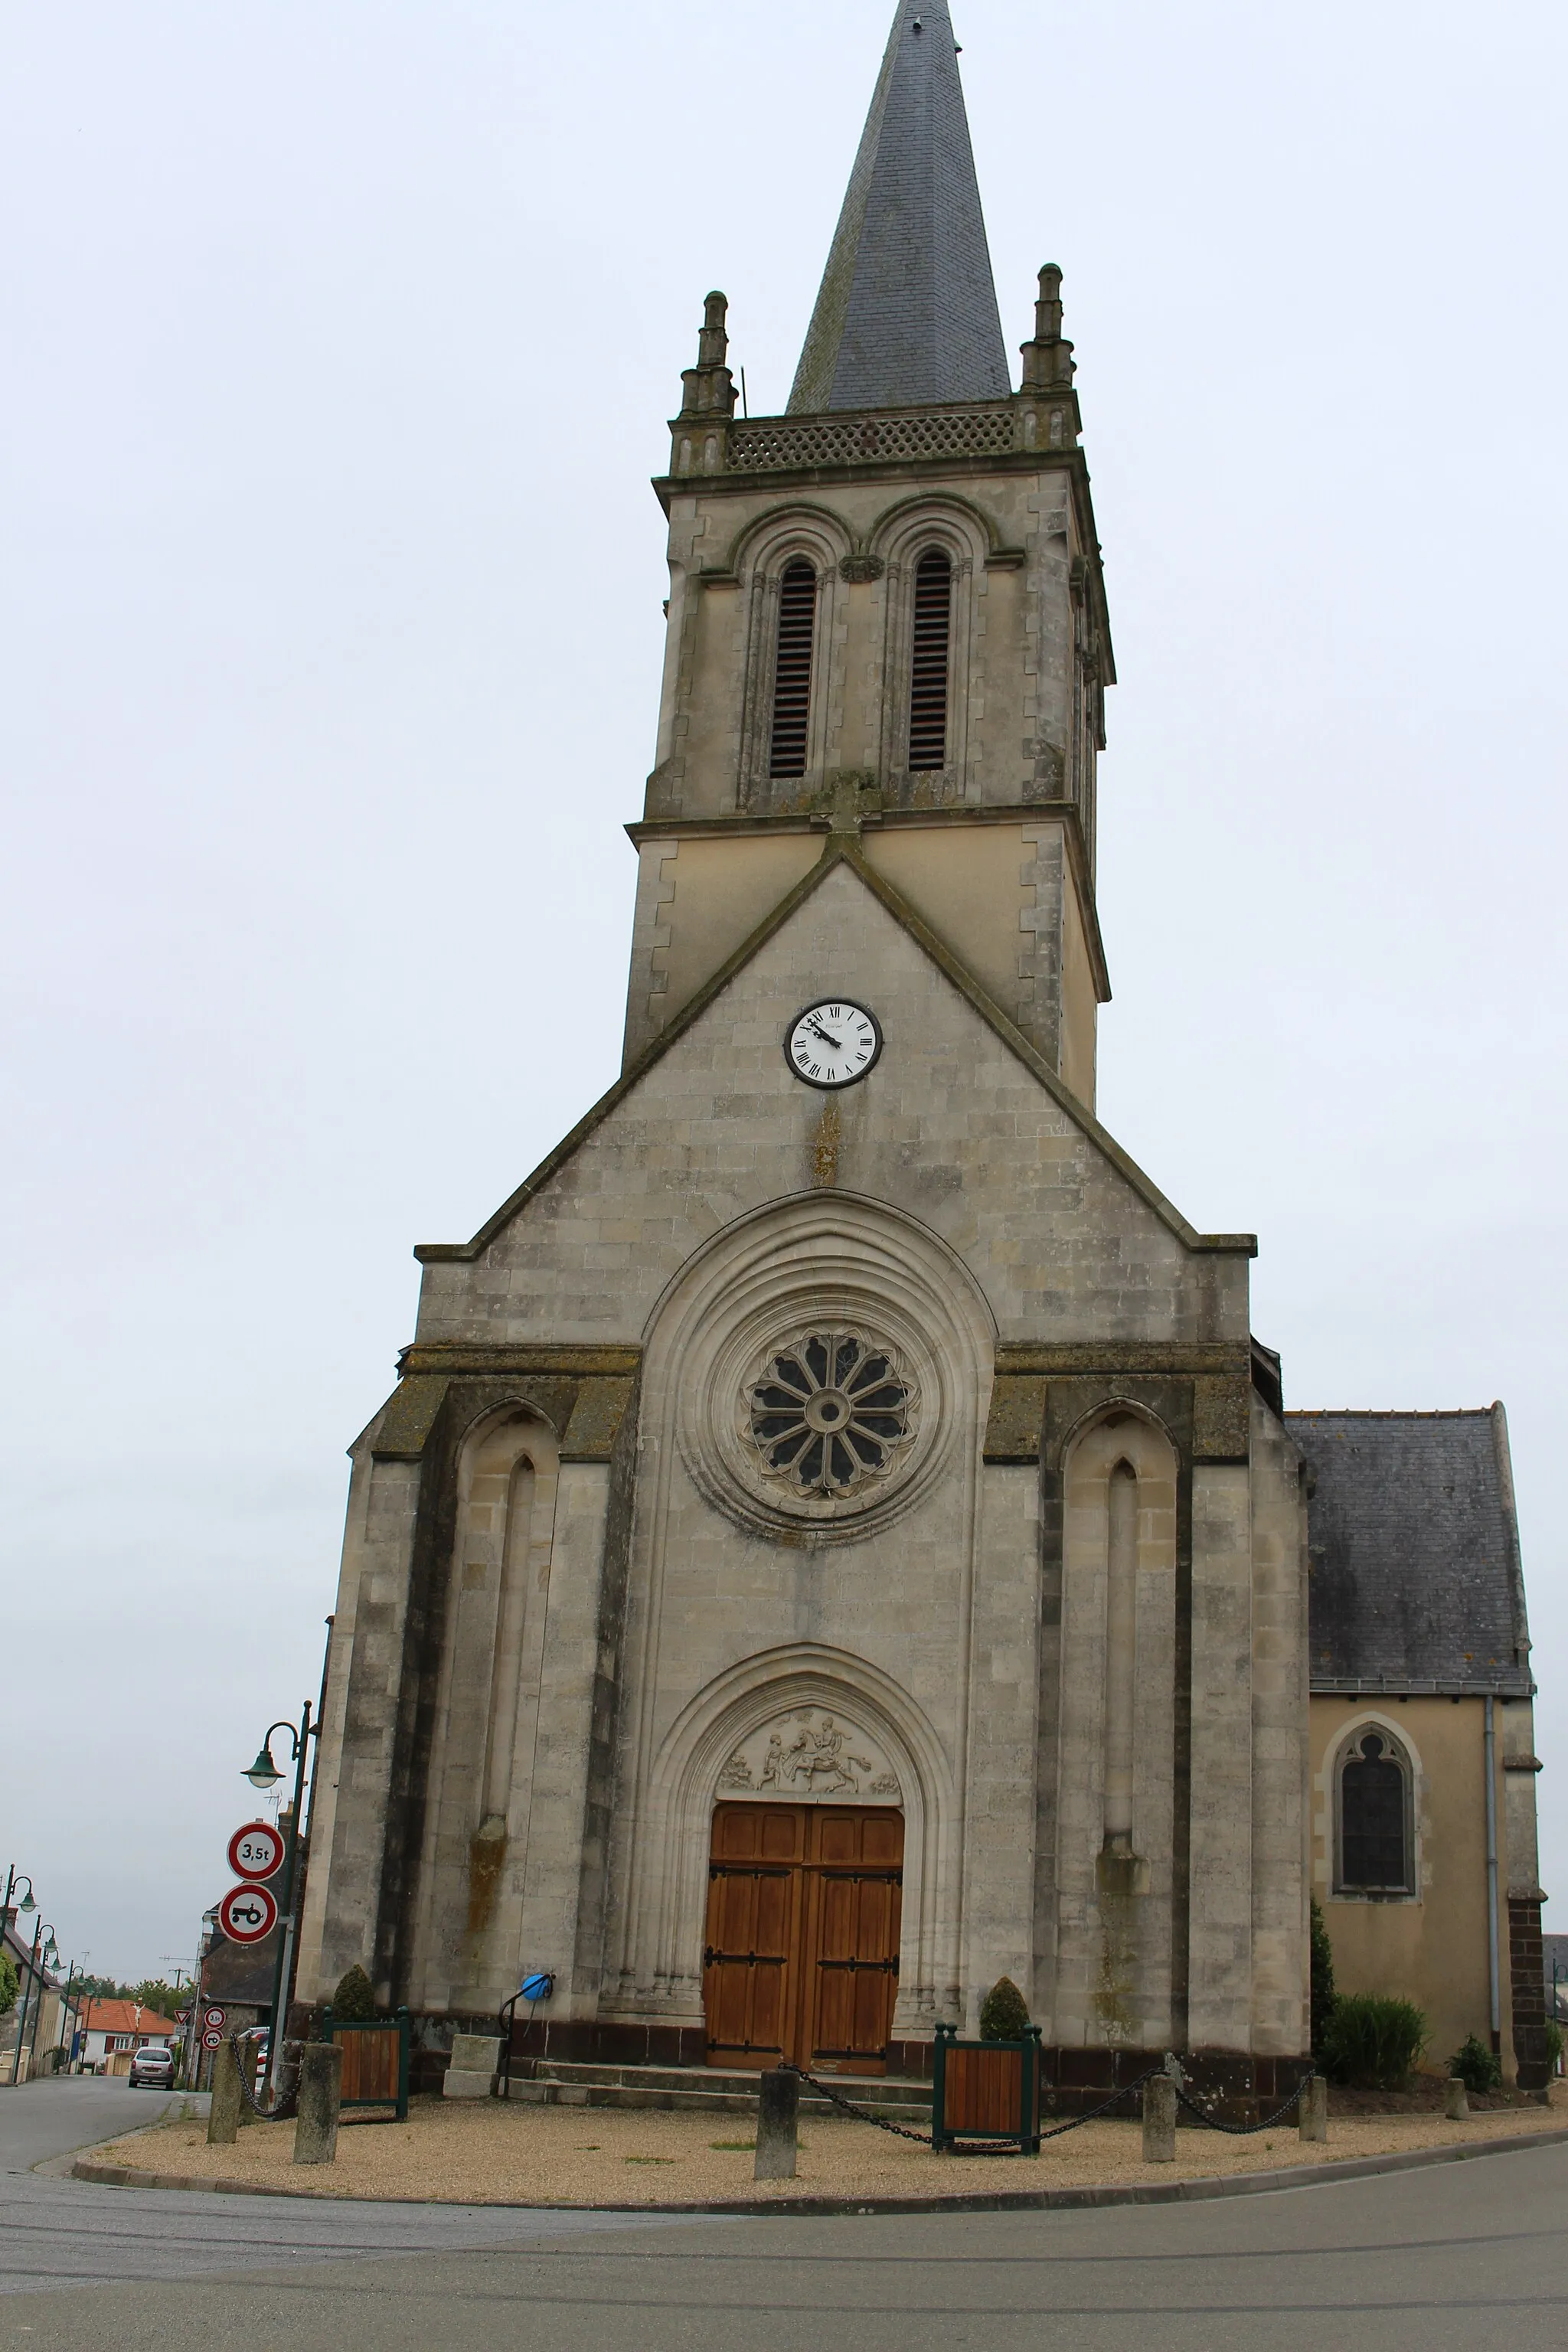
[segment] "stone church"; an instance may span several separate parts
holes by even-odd
[[[1529,1646],[1502,1414],[1287,1413],[1279,1360],[1249,1330],[1250,1234],[1199,1233],[1096,1119],[1096,1016],[1110,992],[1096,908],[1097,765],[1114,660],[1058,269],[1044,268],[1016,383],[994,291],[946,0],[900,0],[786,412],[739,417],[721,295],[710,295],[657,492],[668,518],[670,588],[656,759],[632,838],[639,862],[621,1078],[470,1241],[423,1246],[419,1318],[394,1392],[356,1443],[300,1949],[300,1994],[320,1999],[358,1961],[433,2050],[546,1969],[554,1988],[514,2044],[540,2063],[923,2073],[939,2020],[973,2031],[984,1990],[1005,1973],[1023,1990],[1063,2093],[1173,2047],[1263,2093],[1309,2049],[1308,1895],[1320,1895],[1346,1984],[1421,1999],[1447,2051],[1474,2029],[1528,2082],[1543,2079]]]

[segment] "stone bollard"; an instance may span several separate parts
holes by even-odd
[[[796,2174],[799,2077],[783,2070],[763,2071],[760,2079],[754,2168],[755,2179],[792,2179]]]
[[[296,2130],[292,2157],[293,2164],[321,2164],[334,2161],[339,2120],[343,2050],[342,2042],[306,2042],[301,2051],[298,2082]]]
[[[1144,2084],[1142,2109],[1142,2158],[1148,2164],[1175,2160],[1175,2137],[1177,2105],[1177,2085],[1172,2078],[1163,2074],[1155,2076]]]
[[[1303,2091],[1298,2104],[1299,2137],[1302,2142],[1326,2142],[1328,2136],[1327,2084],[1323,2077],[1315,2074]]]
[[[449,2065],[442,2081],[444,2097],[489,2097],[495,2089],[500,2063],[500,2037],[457,2033],[453,2038]]]
[[[1467,2120],[1469,2114],[1466,2084],[1462,2078],[1451,2077],[1447,2080],[1445,2096],[1445,2118],[1450,2120]]]
[[[212,2071],[210,2105],[206,2139],[208,2145],[234,2145],[242,2117],[243,2099],[237,2052],[232,2040],[225,2040],[215,2053]]]

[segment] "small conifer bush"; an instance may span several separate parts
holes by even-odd
[[[1321,2058],[1325,2044],[1325,2039],[1336,2001],[1336,1995],[1332,1948],[1321,1906],[1314,1895],[1310,1900],[1310,1927],[1311,2048],[1315,2057]]]
[[[1347,1994],[1337,1998],[1324,2034],[1321,2063],[1329,2080],[1355,2087],[1395,2090],[1404,2088],[1428,2040],[1427,2020],[1418,2006],[1406,2000],[1370,1994]]]
[[[1010,1978],[1004,1976],[993,1986],[984,2000],[980,2014],[980,2039],[989,2042],[1013,2041],[1022,2039],[1030,2023],[1029,2015],[1021,1992]]]
[[[335,1991],[331,2005],[334,2021],[368,2021],[376,2013],[372,1984],[363,1968],[355,1963],[343,1976]]]
[[[1472,2032],[1450,2060],[1450,2074],[1462,2080],[1468,2091],[1480,2095],[1500,2088],[1502,2077],[1500,2059]]]

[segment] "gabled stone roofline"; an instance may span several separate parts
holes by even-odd
[[[1073,800],[1055,799],[1034,802],[952,804],[937,807],[862,809],[857,813],[860,830],[908,830],[1054,821],[1063,824],[1070,868],[1099,1003],[1110,1003],[1112,994],[1084,837],[1081,811]],[[666,820],[647,819],[627,822],[623,828],[635,847],[650,839],[724,838],[735,835],[789,835],[832,830],[832,817],[825,812],[809,809],[792,812],[747,812]]]
[[[830,833],[819,860],[626,1068],[605,1094],[467,1243],[418,1244],[413,1254],[421,1264],[474,1261],[633,1089],[644,1076],[699,1018],[839,863],[849,866],[876,898],[943,973],[1003,1043],[1047,1090],[1154,1213],[1189,1251],[1257,1255],[1255,1234],[1203,1234],[1194,1228],[1069,1089],[897,889],[869,866],[859,850],[858,835]]]

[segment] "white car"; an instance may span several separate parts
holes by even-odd
[[[174,2053],[171,2046],[162,2043],[147,2043],[133,2053],[128,2076],[128,2084],[131,2088],[145,2086],[173,2088],[174,2076]]]

